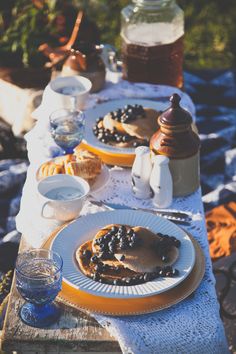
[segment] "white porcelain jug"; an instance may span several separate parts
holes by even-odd
[[[135,152],[136,156],[133,164],[131,173],[132,179],[132,190],[135,196],[140,199],[147,199],[151,197],[152,196],[152,192],[149,183],[150,176],[152,169],[152,164],[150,155],[150,151],[149,147],[144,146],[140,146],[135,149]]]
[[[153,200],[154,205],[160,208],[164,208],[168,207],[172,203],[173,193],[173,184],[171,174],[169,168],[169,158],[165,156],[161,155],[155,155],[153,158],[153,167],[150,178],[150,185],[153,192],[154,193]]]

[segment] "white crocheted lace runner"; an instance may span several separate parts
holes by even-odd
[[[215,290],[215,283],[208,248],[208,243],[200,189],[188,197],[176,198],[170,208],[191,213],[192,219],[191,225],[186,228],[201,245],[206,259],[206,269],[204,277],[200,285],[193,295],[171,308],[150,314],[140,316],[114,317],[90,314],[118,340],[123,353],[146,354],[168,354],[172,353],[181,354],[220,354],[229,353],[223,326],[219,314],[219,307]],[[33,247],[39,247],[52,231],[60,223],[41,219],[37,200],[36,191],[37,183],[35,177],[36,170],[41,163],[51,157],[56,145],[49,139],[47,120],[45,117],[41,117],[32,131],[26,135],[27,145],[31,164],[29,168],[21,202],[21,208],[16,220],[18,229]],[[106,88],[98,94],[90,96],[90,106],[98,100],[104,100],[125,97],[168,97],[174,92],[181,94],[183,104],[194,116],[195,110],[190,98],[179,90],[164,86],[141,84],[132,84],[119,80],[119,75],[110,73],[110,79]],[[114,202],[132,207],[153,208],[150,200],[138,200],[132,195],[130,180],[130,169],[114,167],[110,169],[110,179],[107,185],[100,192],[94,193],[92,197],[108,202]],[[103,209],[95,206],[87,201],[82,211],[82,215],[96,212]],[[119,82],[115,87],[113,82]]]

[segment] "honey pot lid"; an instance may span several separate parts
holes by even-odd
[[[176,93],[174,93],[170,98],[171,106],[160,115],[159,120],[160,124],[169,125],[167,126],[187,125],[192,123],[192,117],[188,111],[184,109],[180,106],[181,97]]]

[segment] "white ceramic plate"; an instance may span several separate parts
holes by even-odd
[[[90,194],[94,192],[97,192],[103,188],[108,182],[110,178],[110,174],[109,169],[104,163],[102,166],[101,173],[97,176],[95,181],[92,185],[90,189]],[[39,173],[39,168],[36,173],[36,178],[38,181],[38,177],[37,177]]]
[[[90,189],[90,194],[94,192],[97,192],[101,190],[108,182],[110,178],[110,174],[109,169],[104,163],[102,166],[101,172],[97,177],[95,181],[92,185]]]
[[[170,221],[147,212],[136,211],[132,210],[119,210],[114,211],[109,211],[86,215],[74,221],[58,232],[52,244],[51,248],[62,256],[63,260],[63,275],[64,281],[68,283],[73,287],[98,296],[118,298],[133,298],[137,297],[150,296],[155,294],[159,294],[176,286],[186,278],[193,268],[195,261],[195,252],[194,247],[189,237],[185,232]],[[94,237],[98,230],[107,225],[112,223],[125,224],[132,226],[142,226],[148,228],[155,233],[159,232],[173,236],[181,241],[180,254],[179,258],[173,267],[179,269],[179,276],[171,278],[165,277],[156,279],[152,281],[137,285],[129,286],[117,286],[99,283],[85,276],[80,270],[75,259],[75,251],[80,245]]]
[[[169,101],[164,102],[162,101],[154,101],[143,99],[132,99],[128,98],[126,99],[114,100],[99,104],[93,108],[86,111],[85,114],[85,122],[86,120],[85,129],[85,133],[84,142],[89,145],[101,150],[108,152],[127,154],[134,154],[134,148],[122,148],[106,144],[99,141],[93,132],[93,128],[96,123],[96,119],[100,117],[104,117],[108,113],[119,108],[123,108],[124,106],[129,104],[132,105],[138,104],[144,106],[142,107],[150,108],[158,110],[165,110],[169,105]]]

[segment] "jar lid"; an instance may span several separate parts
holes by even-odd
[[[160,115],[159,120],[160,124],[171,126],[186,125],[188,125],[192,123],[192,118],[190,114],[187,110],[184,109],[179,105],[181,98],[177,93],[174,93],[170,98],[171,106]]]

